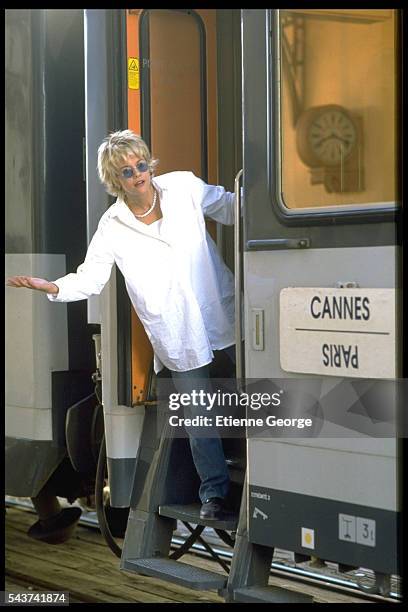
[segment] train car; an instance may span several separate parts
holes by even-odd
[[[6,18],[6,275],[25,273],[46,278],[65,273],[80,263],[86,251],[86,184],[83,170],[84,106],[84,55],[82,11],[8,10]],[[95,369],[95,354],[92,338],[99,328],[87,324],[86,303],[63,305],[52,308],[35,292],[6,289],[6,494],[19,497],[31,497],[40,519],[30,529],[29,535],[51,542],[61,542],[70,536],[81,513],[80,507],[61,509],[57,496],[66,497],[70,502],[93,493],[97,439],[91,443],[92,423],[102,422],[91,376]]]
[[[267,565],[275,547],[294,551],[299,560],[312,556],[336,562],[344,572],[357,567],[371,568],[375,574],[372,592],[389,593],[390,575],[401,571],[401,433],[395,428],[380,427],[388,420],[397,422],[398,394],[395,380],[402,377],[401,312],[401,239],[398,227],[400,196],[400,27],[398,10],[317,10],[242,11],[243,73],[243,182],[244,188],[243,253],[244,314],[242,323],[247,339],[240,375],[248,380],[272,378],[295,397],[301,388],[302,416],[306,416],[309,393],[319,399],[309,414],[318,415],[319,432],[305,437],[301,433],[249,437],[248,442],[247,489],[238,532],[235,568],[231,571],[229,589],[240,600],[269,597],[258,568]],[[237,560],[243,555],[246,559],[246,569]],[[381,407],[377,415],[373,393]],[[363,314],[359,309],[363,302],[368,308]],[[285,415],[285,400],[283,396],[281,414]]]
[[[231,477],[231,502],[235,513],[225,522],[199,519],[198,481],[186,439],[169,436],[166,424],[159,425],[158,390],[165,377],[153,374],[153,350],[128,297],[121,272],[115,269],[102,293],[84,303],[50,304],[42,297],[7,289],[7,493],[35,499],[40,517],[56,514],[55,495],[76,499],[95,481],[95,464],[89,455],[100,428],[101,409],[92,385],[101,382],[107,465],[111,507],[129,510],[120,568],[201,589],[217,589],[228,602],[308,602],[310,597],[267,586],[275,547],[292,552],[299,563],[312,557],[336,563],[343,572],[362,567],[375,571],[374,593],[389,594],[391,574],[400,574],[401,449],[394,424],[396,411],[395,381],[402,376],[400,330],[400,185],[401,13],[393,9],[120,9],[60,11],[26,11],[17,27],[22,11],[10,12],[8,112],[9,174],[7,256],[8,274],[29,273],[52,280],[78,265],[103,213],[111,203],[96,174],[96,150],[107,133],[128,127],[141,134],[160,163],[157,174],[183,169],[235,193],[235,228],[208,222],[207,229],[235,276],[236,372],[220,361],[213,364],[212,379],[236,384],[238,396],[256,390],[280,392],[282,417],[289,397],[292,417],[312,417],[312,432],[279,429],[269,420],[261,432],[225,433],[223,442]],[[213,527],[234,552],[228,577],[176,561],[207,526]],[[196,526],[186,544],[170,556],[171,539],[177,520]],[[25,45],[42,71],[28,83],[22,60]],[[384,393],[380,418],[372,413],[372,395]],[[39,42],[29,37],[38,21]]]

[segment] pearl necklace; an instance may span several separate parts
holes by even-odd
[[[152,212],[156,204],[157,194],[157,192],[154,188],[154,194],[153,201],[151,206],[147,211],[142,214],[140,214],[132,213],[138,218],[143,218],[145,217]]]

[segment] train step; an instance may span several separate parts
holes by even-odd
[[[313,597],[304,594],[273,586],[265,587],[253,587],[249,587],[236,589],[233,592],[233,601],[240,602],[246,602],[250,603],[254,602],[267,603],[313,603]]]
[[[207,526],[216,529],[228,531],[232,531],[236,530],[238,522],[238,515],[232,513],[221,520],[215,519],[201,519],[199,515],[201,506],[198,504],[191,504],[189,505],[163,505],[159,506],[159,515],[162,516],[176,519],[190,523]]]
[[[147,576],[159,578],[179,585],[198,590],[216,590],[224,588],[227,581],[227,577],[217,573],[196,567],[170,559],[155,557],[156,558],[136,559],[128,559],[126,565],[126,570],[135,572]]]

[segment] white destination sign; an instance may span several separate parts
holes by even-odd
[[[310,373],[329,375],[372,378],[396,378],[395,315],[395,289],[376,289],[288,288],[280,291],[280,359],[282,369],[289,372]]]

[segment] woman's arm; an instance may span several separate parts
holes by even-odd
[[[201,205],[204,215],[209,217],[225,225],[233,225],[235,217],[234,205],[235,199],[235,194],[227,191],[221,186],[215,186],[206,184],[203,180],[191,173],[191,185],[193,198],[197,205]]]
[[[109,242],[107,238],[105,224],[102,219],[89,245],[84,262],[77,268],[77,272],[68,274],[52,282],[42,279],[25,276],[18,276],[7,278],[7,286],[18,287],[23,287],[46,292],[49,301],[68,302],[86,299],[92,295],[99,294],[109,279],[114,261],[114,257],[109,246]]]

